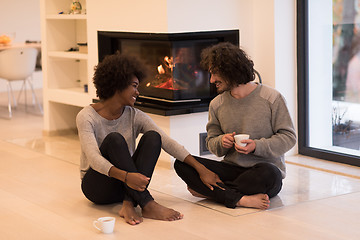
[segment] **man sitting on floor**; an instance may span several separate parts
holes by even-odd
[[[220,94],[211,101],[209,108],[209,120],[207,124],[207,136],[206,141],[208,149],[217,156],[225,156],[221,162],[197,157],[188,161],[175,161],[175,169],[177,173],[186,183],[190,192],[195,196],[212,199],[230,208],[241,207],[249,207],[261,209],[267,209],[270,203],[270,199],[278,194],[282,187],[282,180],[285,176],[286,171],[285,167],[284,154],[296,144],[296,136],[292,121],[287,108],[284,97],[274,89],[252,81],[255,79],[253,64],[244,51],[229,43],[221,43],[206,49],[202,52],[202,66],[211,73],[210,82],[215,84],[217,89]],[[241,142],[246,146],[240,146],[234,142],[234,136],[241,133],[249,134],[250,138]]]

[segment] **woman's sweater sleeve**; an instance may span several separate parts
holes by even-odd
[[[82,151],[80,159],[80,168],[82,171],[86,168],[90,167],[95,170],[103,174],[108,176],[110,169],[113,165],[101,155],[98,144],[96,140],[95,133],[95,129],[96,125],[94,120],[90,114],[85,111],[82,111],[77,115],[76,120],[77,127]]]
[[[162,145],[163,150],[175,158],[181,161],[185,161],[183,160],[190,154],[183,146],[173,139],[166,134],[161,128],[157,126],[153,120],[146,114],[143,112],[139,110],[135,113],[139,116],[135,117],[136,121],[140,121],[138,124],[143,127],[140,130],[140,132],[144,133],[148,131],[153,130],[159,133],[161,137]]]

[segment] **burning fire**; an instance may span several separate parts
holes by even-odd
[[[158,69],[158,73],[161,74],[166,74],[168,72],[172,73],[174,68],[173,58],[171,57],[165,56],[164,59],[163,64],[160,64],[157,69]],[[164,65],[166,66],[163,66]]]
[[[173,78],[173,71],[174,67],[173,58],[171,57],[165,56],[163,60],[164,60],[162,65],[161,63],[157,68],[159,74],[161,79],[162,77],[166,81],[154,87],[160,88],[163,88],[173,90],[179,90],[179,88],[175,87],[175,81]]]
[[[148,87],[152,86],[156,88],[159,88],[173,90],[181,90],[189,88],[189,83],[192,79],[196,79],[198,74],[197,70],[193,67],[189,61],[184,60],[184,57],[180,58],[179,56],[175,58],[175,62],[173,57],[165,56],[163,59],[161,64],[157,66],[157,71],[158,73],[153,81],[147,83],[146,86]]]
[[[161,74],[165,74],[165,71],[162,65],[159,65],[157,69],[158,69],[158,73]]]
[[[174,63],[173,64],[173,59],[171,56],[170,59],[167,55],[166,57],[165,55],[164,60],[167,65],[167,67],[171,69],[171,71],[173,71]]]

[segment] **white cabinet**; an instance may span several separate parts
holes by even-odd
[[[87,27],[86,0],[79,0],[82,6],[82,10],[81,14],[69,14],[72,0],[41,0],[41,17],[42,39],[43,78],[44,116],[44,134],[48,135],[57,134],[75,129],[75,118],[77,113],[85,106],[91,103],[92,98],[87,91],[89,85],[91,85],[91,75],[89,79],[88,62],[88,54],[77,51],[68,51],[77,47],[79,43],[87,43]]]

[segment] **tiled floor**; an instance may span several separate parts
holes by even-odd
[[[143,223],[137,226],[129,226],[116,214],[121,206],[117,204],[106,206],[96,206],[87,201],[81,193],[78,166],[79,144],[76,136],[42,137],[42,117],[31,112],[26,113],[20,105],[12,120],[0,118],[0,160],[0,233],[1,239],[209,239],[358,239],[360,232],[358,225],[360,190],[360,168],[299,156],[286,157],[288,173],[284,183],[284,187],[280,194],[272,200],[270,209],[265,211],[245,208],[228,209],[211,202],[191,196],[186,190],[186,186],[166,164],[158,164],[149,188],[156,200],[162,204],[180,211],[185,215],[184,219],[174,222],[167,222],[145,219]],[[93,220],[106,214],[117,218],[114,234],[105,235],[98,232],[92,225]],[[0,106],[0,116],[6,115],[6,107]]]

